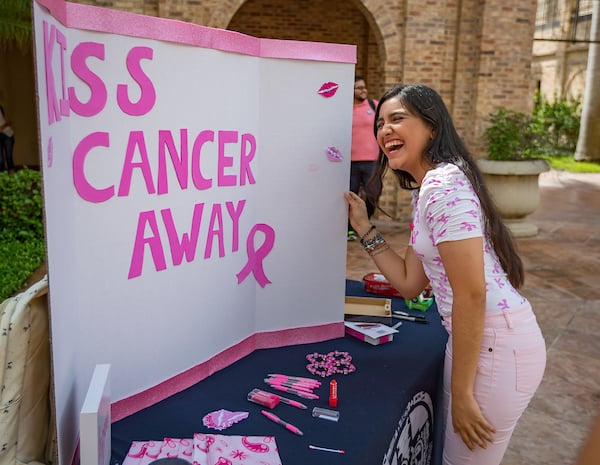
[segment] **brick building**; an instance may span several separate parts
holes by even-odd
[[[421,82],[436,88],[446,101],[459,131],[477,158],[485,155],[481,136],[487,123],[487,115],[501,105],[517,111],[530,111],[535,82],[531,79],[532,49],[537,0],[238,0],[76,0],[82,3],[190,22],[206,26],[233,30],[259,37],[356,44],[358,48],[356,72],[367,79],[371,96],[376,97],[385,89],[398,82]],[[406,193],[398,193],[388,184],[384,193],[384,208],[395,213],[396,219],[406,219]]]
[[[552,99],[556,96],[581,98],[584,93],[592,18],[592,0],[538,0],[533,50],[532,76],[536,85],[547,98]]]

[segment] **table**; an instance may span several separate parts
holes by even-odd
[[[259,350],[191,387],[156,404],[112,424],[112,442],[111,465],[121,464],[133,440],[161,440],[166,437],[191,438],[195,432],[235,435],[275,435],[283,465],[329,464],[384,465],[402,463],[398,458],[410,455],[410,463],[428,465],[441,463],[441,388],[444,346],[447,338],[435,306],[424,313],[429,321],[427,325],[404,321],[392,342],[375,347],[350,336],[318,343]],[[300,399],[291,394],[286,395],[309,406],[306,411],[280,403],[272,412],[303,430],[304,436],[297,436],[265,418],[260,412],[263,407],[247,401],[246,396],[254,387],[275,393],[263,380],[269,372],[311,377],[306,368],[306,354],[316,352],[324,354],[334,350],[346,351],[351,354],[357,372],[346,375],[337,375],[339,421],[335,422],[311,417],[312,408],[316,406],[328,408],[329,378],[319,378],[323,384],[316,392],[320,400]],[[221,409],[250,412],[249,418],[221,432],[204,427],[201,420],[206,413]],[[346,281],[346,295],[384,297],[366,293],[362,281]],[[308,449],[309,444],[345,450],[344,455]],[[407,310],[402,299],[392,298],[392,310]]]

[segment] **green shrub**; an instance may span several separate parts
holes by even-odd
[[[0,302],[12,295],[19,290],[31,275],[43,262],[45,258],[45,251],[41,181],[40,172],[26,168],[11,174],[0,172],[0,236],[2,240],[0,244]]]
[[[43,237],[42,195],[41,190],[41,174],[37,171],[25,168],[10,175],[6,172],[0,173],[0,229],[3,238],[10,238],[23,241]]]
[[[554,102],[549,102],[538,92],[535,97],[533,111],[529,114],[521,113],[502,107],[490,115],[490,125],[483,134],[487,142],[488,160],[514,160],[552,156],[559,156],[572,155],[576,148],[580,125],[580,115],[581,101],[569,98],[556,98]]]
[[[43,263],[45,255],[45,243],[43,238],[38,238],[23,242],[14,240],[0,241],[0,259],[2,274],[0,277],[0,302],[13,295],[23,286],[39,266]]]
[[[531,158],[536,156],[535,150],[536,144],[534,139],[538,136],[531,130],[532,117],[524,113],[516,112],[502,107],[490,116],[491,124],[485,131],[484,135],[487,140],[488,146],[488,158],[491,160],[515,160]]]
[[[537,91],[534,102],[534,108],[532,112],[531,130],[538,135],[539,150],[543,153],[553,156],[563,156],[566,154],[574,154],[576,147],[579,133],[581,118],[580,114],[581,104],[579,100],[564,97],[560,98],[556,97],[553,102],[546,100],[540,92]]]

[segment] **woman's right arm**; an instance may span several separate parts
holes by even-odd
[[[370,256],[378,268],[394,288],[398,290],[405,298],[414,298],[425,288],[428,283],[422,264],[411,247],[409,246],[404,258],[390,248],[377,250]],[[349,206],[349,219],[358,236],[365,239],[371,239],[377,232],[371,228],[364,201],[357,195],[352,192],[345,192],[345,198]]]
[[[390,248],[382,252],[372,256],[372,259],[380,271],[394,288],[397,289],[404,298],[411,299],[419,295],[425,288],[429,281],[424,271],[422,263],[415,253],[412,247],[408,247],[407,251],[404,258],[400,257],[395,251]]]

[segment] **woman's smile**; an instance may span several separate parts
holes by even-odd
[[[412,113],[402,104],[398,98],[392,98],[382,103],[377,122],[377,140],[384,153],[388,158],[390,168],[406,171],[412,174],[415,179],[422,178],[423,172],[423,155],[432,137],[433,130],[430,125]]]

